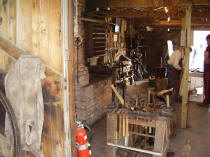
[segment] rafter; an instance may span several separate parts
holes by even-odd
[[[155,26],[181,26],[182,22],[181,20],[174,20],[169,22],[167,21],[157,21],[153,22],[150,24],[148,25]],[[191,26],[208,26],[209,28],[210,24],[210,21],[205,21],[207,22],[203,21],[192,21]]]
[[[130,0],[108,0],[108,7],[112,8],[119,7],[157,7],[174,6],[185,6],[190,3],[189,0],[166,0],[168,1],[162,0]],[[210,5],[210,1],[208,0],[191,0],[192,4],[195,5]]]

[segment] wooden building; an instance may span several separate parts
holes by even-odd
[[[39,57],[44,63],[46,67],[45,73],[46,77],[42,82],[42,87],[44,102],[44,121],[42,134],[41,151],[44,157],[76,157],[75,139],[76,135],[76,119],[80,121],[86,121],[90,126],[105,116],[108,110],[108,106],[115,101],[114,94],[110,86],[116,82],[113,79],[115,75],[115,68],[113,64],[119,61],[121,55],[129,55],[132,49],[138,45],[143,53],[143,61],[149,73],[156,67],[162,66],[164,57],[168,52],[167,40],[170,40],[175,43],[180,43],[184,46],[186,59],[185,61],[182,85],[184,89],[188,89],[189,57],[192,34],[192,30],[209,30],[210,24],[210,0],[96,0],[0,0],[0,69],[7,73],[21,55],[30,55]],[[184,90],[182,101],[182,116],[181,124],[182,128],[186,128],[187,124],[188,98],[188,90]],[[28,152],[28,156],[33,157],[34,153]],[[118,25],[120,30],[115,30]]]

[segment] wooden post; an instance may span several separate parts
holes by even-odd
[[[122,117],[123,116],[119,115],[119,126],[118,135],[118,139],[121,139],[122,137]]]
[[[126,129],[125,134],[126,137],[129,136],[129,126],[128,119],[128,115],[126,115],[126,123],[125,121],[126,125]]]
[[[154,151],[159,152],[163,152],[164,150],[165,143],[166,129],[168,129],[167,126],[167,121],[165,120],[160,120],[162,119],[156,121],[156,123],[155,140],[154,147]],[[153,157],[157,157],[159,156],[153,155]],[[165,155],[164,153],[163,157]]]
[[[184,32],[182,29],[182,33],[181,35],[182,39],[185,38],[185,39],[184,43],[180,43],[182,44],[180,45],[185,47],[185,55],[184,60],[185,62],[184,67],[184,71],[182,81],[182,94],[182,105],[181,122],[181,128],[186,128],[187,122],[187,118],[188,106],[187,101],[188,103],[188,85],[189,67],[189,63],[190,47],[191,39],[190,41],[191,35],[191,5],[188,5],[186,8],[186,13],[184,21]]]
[[[69,56],[68,70],[69,78],[69,113],[70,125],[71,147],[70,157],[72,157],[76,156],[75,146],[76,146],[75,140],[76,138],[76,132],[75,115],[75,98],[74,87],[75,83],[74,70],[74,58],[75,52],[74,54],[75,49],[74,42],[74,5],[72,0],[68,0],[68,36],[69,42],[68,40]]]
[[[150,88],[148,88],[148,103],[150,103],[150,95],[151,93]]]
[[[123,118],[123,137],[125,137],[125,133],[126,127],[125,129],[126,125],[125,127],[126,124],[125,117],[124,113],[122,116]]]
[[[117,114],[113,114],[109,113],[107,115],[107,142],[109,142],[113,143],[115,139],[117,139],[116,135],[117,127]],[[116,147],[111,146],[107,146],[107,157],[116,157]]]
[[[167,108],[171,108],[170,107],[169,95],[166,95],[166,100]]]

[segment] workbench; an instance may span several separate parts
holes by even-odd
[[[116,152],[117,148],[119,148],[133,151],[141,153],[150,154],[154,157],[159,157],[157,156],[165,157],[167,153],[167,149],[169,144],[170,126],[170,118],[156,115],[142,115],[137,112],[127,111],[129,110],[123,109],[117,109],[107,113],[107,157],[116,157]],[[144,143],[144,148],[138,148],[134,146],[134,140],[137,136],[140,137],[146,141],[149,139],[149,138],[154,139],[154,145],[151,147],[147,146],[146,142]]]

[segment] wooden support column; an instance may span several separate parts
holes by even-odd
[[[191,41],[191,9],[191,5],[188,5],[186,8],[186,13],[185,17],[183,21],[183,24],[181,38],[182,38],[181,42],[181,46],[184,46],[185,48],[184,66],[184,71],[182,81],[182,88],[182,104],[181,121],[181,128],[186,128],[187,123],[188,105],[188,88],[189,64],[190,47]]]
[[[76,146],[75,142],[76,136],[76,131],[75,114],[75,97],[74,88],[75,82],[74,84],[75,79],[74,74],[74,52],[75,48],[74,43],[74,7],[73,0],[68,0],[68,36],[69,42],[68,40],[69,56],[68,70],[69,78],[69,105],[70,121],[70,125],[71,147],[71,153],[70,157],[75,157],[76,155],[75,146]]]
[[[113,114],[109,113],[107,115],[107,142],[113,142],[116,138],[117,140],[117,114]],[[107,157],[116,157],[116,147],[111,146],[107,146]]]
[[[169,142],[168,141],[166,137],[167,135],[167,131],[165,130],[169,129],[167,127],[167,121],[165,120],[160,120],[162,119],[156,121],[156,123],[155,140],[154,147],[154,151],[159,152],[163,152],[163,157],[165,157],[164,146],[165,148],[165,142]],[[153,157],[157,157],[159,156],[153,155]]]

